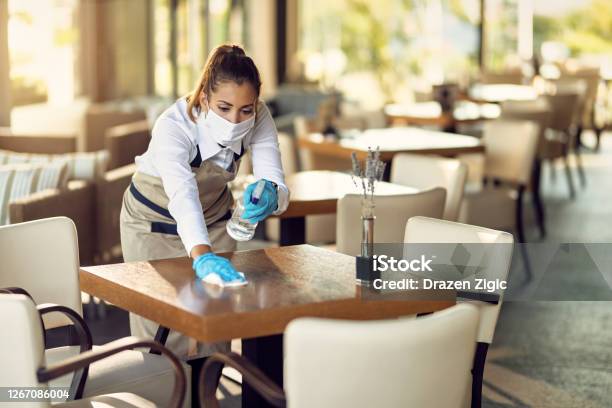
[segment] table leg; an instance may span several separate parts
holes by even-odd
[[[297,245],[306,243],[306,238],[305,217],[294,217],[290,218],[280,218],[280,238],[279,242],[280,246]]]
[[[154,340],[162,345],[165,345],[167,338],[169,334],[169,329],[165,327],[160,325],[158,329],[154,338]],[[150,349],[150,354],[154,354],[161,355],[161,352],[154,350]]]
[[[392,161],[385,161],[385,165],[382,181],[386,182],[390,182],[391,170]]]
[[[283,334],[247,339],[242,339],[242,355],[257,366],[261,370],[275,383],[282,387],[283,385]],[[271,407],[263,398],[243,380],[242,385],[242,408],[248,408]]]

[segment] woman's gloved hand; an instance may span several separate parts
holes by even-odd
[[[217,274],[223,282],[244,282],[245,278],[239,273],[235,269],[229,260],[223,257],[221,257],[211,252],[208,252],[196,258],[193,262],[193,268],[198,278],[203,279],[211,274]]]
[[[265,179],[265,187],[257,203],[252,203],[252,195],[258,182],[248,185],[243,196],[244,211],[241,217],[253,224],[257,222],[261,221],[273,213],[278,207],[278,197],[277,190],[273,183]]]

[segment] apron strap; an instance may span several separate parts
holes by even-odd
[[[151,222],[151,233],[160,233],[174,235],[178,235],[177,229],[177,225],[168,223],[158,222]],[[225,213],[225,215],[215,222],[215,223],[228,220],[231,218],[232,214],[231,210]]]
[[[241,142],[241,147],[239,155],[234,152],[234,161],[238,161],[244,154],[244,146]]]
[[[137,190],[133,182],[130,185],[130,191],[136,200],[147,207],[161,215],[173,220],[175,220],[167,209],[162,207],[154,203],[148,199]]]
[[[130,191],[136,200],[153,211],[174,221],[174,219],[168,210],[152,202],[139,192],[132,182],[130,185]],[[151,232],[156,233],[161,233],[174,235],[178,235],[177,229],[177,225],[175,224],[160,222],[151,222]],[[230,219],[232,215],[232,211],[228,210],[220,219],[214,222],[226,221]]]
[[[200,150],[198,145],[196,144],[197,153],[195,158],[194,159],[190,164],[191,167],[194,168],[198,168],[201,166],[202,160]]]

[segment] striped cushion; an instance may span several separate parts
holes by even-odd
[[[52,188],[57,188],[61,189],[66,188],[67,180],[67,164],[64,162],[13,164],[0,165],[0,225],[4,225],[10,223],[8,211],[10,203],[18,199],[39,191]]]
[[[97,152],[83,152],[53,155],[41,154],[20,153],[4,150],[0,150],[0,165],[6,164],[64,162],[68,165],[68,179],[72,180],[76,179],[93,181],[102,176],[107,169],[108,159],[108,153],[105,149]]]

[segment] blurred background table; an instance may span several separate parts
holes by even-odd
[[[367,157],[368,149],[380,148],[380,158],[387,163],[383,180],[388,181],[390,176],[391,166],[391,161],[396,154],[401,153],[428,154],[451,157],[466,153],[480,153],[485,151],[484,145],[477,137],[428,130],[412,127],[395,127],[380,129],[370,129],[363,131],[351,131],[343,132],[339,140],[324,137],[321,133],[312,133],[298,139],[299,147],[310,150],[319,155],[332,157],[338,159],[350,159],[354,151],[358,159],[363,160]]]
[[[479,104],[469,101],[457,101],[452,112],[444,112],[440,104],[434,100],[429,102],[418,102],[410,104],[389,104],[384,107],[385,116],[389,125],[394,126],[400,125],[407,126],[436,126],[446,132],[457,132],[457,124],[466,124],[499,118],[501,110],[498,105],[489,103]]]
[[[336,213],[337,200],[346,194],[360,194],[361,190],[354,183],[349,174],[331,171],[307,171],[296,173],[288,176],[286,182],[291,193],[289,205],[286,211],[280,215],[280,245],[292,245],[306,243],[305,220],[306,215],[327,214],[332,214]],[[416,193],[418,189],[386,182],[379,182],[376,187],[376,195],[395,195]]]
[[[529,101],[534,100],[538,97],[538,93],[534,87],[526,85],[506,84],[477,84],[468,89],[468,95],[469,99],[475,102],[490,103],[498,103],[506,101]]]

